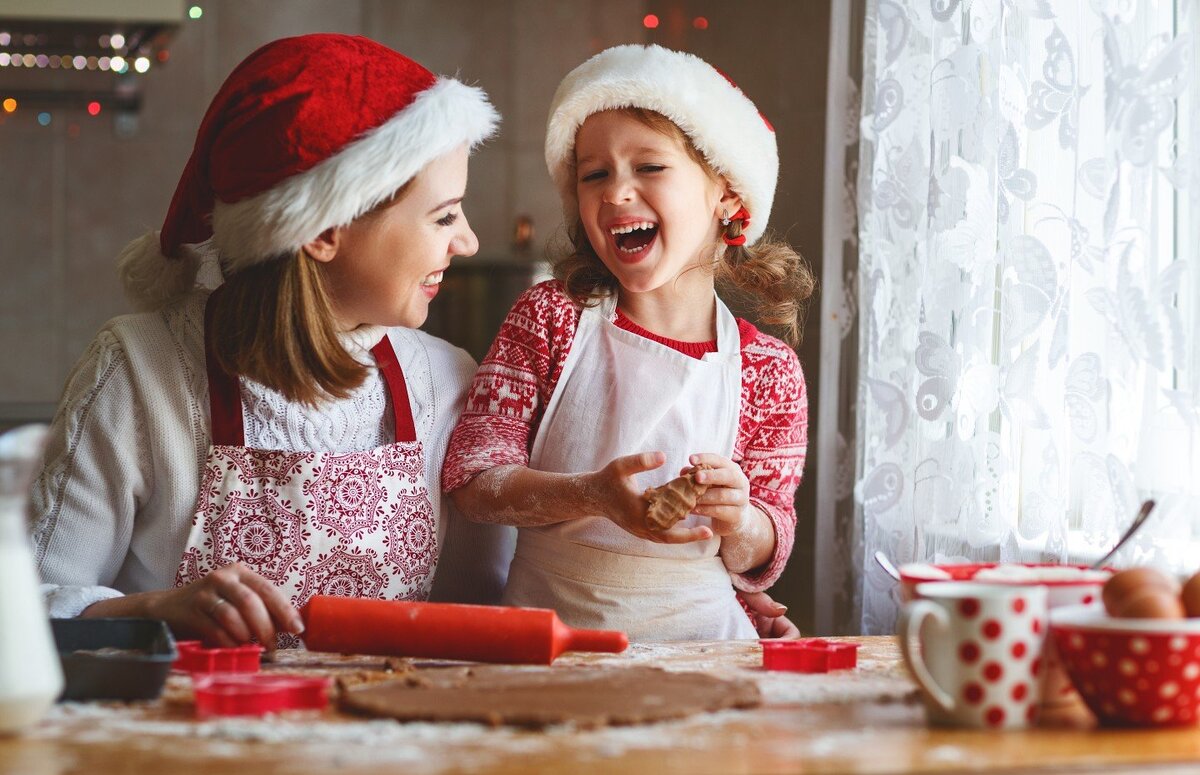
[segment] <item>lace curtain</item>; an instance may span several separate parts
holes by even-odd
[[[896,562],[956,560],[1082,562],[1108,548],[1147,496],[1159,502],[1152,521],[1118,560],[1192,571],[1200,564],[1200,118],[1196,0],[869,0],[864,8],[835,10],[832,47],[849,53],[831,58],[821,391],[818,425],[818,626],[822,631],[884,633],[894,630],[897,591],[871,558],[880,549]]]

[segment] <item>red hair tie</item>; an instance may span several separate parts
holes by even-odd
[[[730,237],[726,234],[722,238],[726,244],[732,246],[740,246],[745,244],[746,238],[744,233],[750,224],[750,215],[743,205],[734,215],[730,217],[729,221],[741,221],[741,225],[742,233],[735,237]]]

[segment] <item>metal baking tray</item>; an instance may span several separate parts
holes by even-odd
[[[51,624],[66,681],[61,700],[127,700],[154,699],[160,695],[167,676],[177,656],[174,638],[164,621],[149,619],[124,618],[52,619]]]

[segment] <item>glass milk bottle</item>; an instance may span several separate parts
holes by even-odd
[[[0,436],[0,735],[16,733],[40,720],[53,704],[62,690],[63,679],[56,649],[40,591],[29,539],[28,504],[29,487],[40,463],[46,426],[27,426]]]

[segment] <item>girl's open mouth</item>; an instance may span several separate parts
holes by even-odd
[[[642,222],[613,227],[610,231],[620,257],[635,260],[641,256],[653,243],[657,236],[658,225],[647,222]]]

